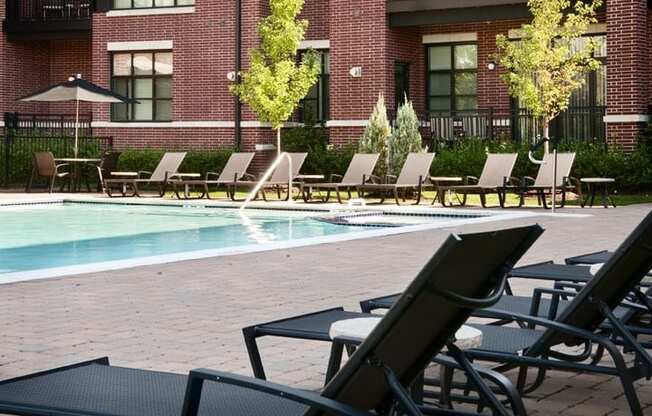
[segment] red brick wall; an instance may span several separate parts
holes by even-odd
[[[649,27],[647,19],[649,13],[646,0],[607,0],[608,64],[608,115],[640,115],[647,114],[650,101],[650,52],[648,44],[649,34]],[[608,127],[608,135],[611,141],[627,149],[633,148],[645,123],[610,123]]]
[[[362,120],[367,119],[380,93],[386,94],[387,77],[386,40],[384,34],[387,29],[387,20],[384,1],[364,0],[353,2],[346,0],[331,0],[330,9],[331,76],[330,106],[331,120]],[[333,129],[330,136],[332,141],[337,142],[349,139],[350,130]],[[349,75],[350,68],[361,66],[364,74],[359,78],[354,78]]]
[[[305,38],[311,40],[325,40],[330,38],[330,6],[329,1],[319,0],[306,0],[305,2],[303,11],[300,18],[309,20],[309,27],[307,32]]]
[[[58,40],[49,43],[49,84],[52,85],[65,81],[72,75],[81,74],[84,79],[92,80],[92,53],[90,40]],[[62,114],[74,114],[76,106],[72,103],[52,103],[49,107],[51,113]],[[88,103],[80,103],[80,113],[90,114],[92,111],[92,105]]]
[[[42,104],[22,103],[16,102],[17,99],[38,89],[47,86],[48,78],[48,61],[47,57],[48,51],[47,45],[33,42],[8,42],[4,33],[0,33],[0,120],[4,112],[29,112],[44,111],[48,107]],[[5,2],[0,0],[0,21],[5,19]]]

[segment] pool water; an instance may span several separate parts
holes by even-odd
[[[211,249],[257,245],[358,232],[360,228],[330,224],[312,219],[309,213],[285,211],[250,210],[244,215],[233,209],[142,206],[131,205],[62,203],[56,204],[0,207],[0,221],[2,232],[0,236],[0,275],[15,272],[121,260]]]
[[[65,202],[0,206],[0,284],[4,283],[178,261],[356,239],[466,224],[478,221],[494,221],[505,214],[472,213],[447,210],[439,213],[429,210],[419,214],[413,214],[366,210],[361,212],[344,208],[331,213],[310,211],[254,209],[241,213],[237,209],[172,205],[105,203],[87,201]]]

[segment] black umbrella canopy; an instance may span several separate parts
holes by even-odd
[[[92,83],[81,78],[74,78],[70,80],[44,89],[19,99],[19,101],[38,102],[84,101],[88,102],[109,103],[136,103],[134,100],[115,93]]]

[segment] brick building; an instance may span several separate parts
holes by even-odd
[[[80,73],[87,79],[138,99],[139,105],[85,105],[83,110],[91,114],[94,135],[113,136],[117,148],[146,147],[185,149],[205,149],[241,143],[243,149],[255,149],[257,145],[273,142],[273,134],[244,106],[240,111],[233,96],[229,93],[230,73],[247,65],[247,50],[256,45],[256,22],[266,14],[266,0],[98,0],[96,5],[90,0],[6,0],[0,4],[3,32],[0,38],[0,113],[70,113],[72,108],[59,104],[18,103],[15,99],[34,90],[65,80],[69,75]],[[493,62],[496,34],[504,33],[517,38],[517,28],[529,18],[525,0],[307,0],[303,14],[311,23],[304,46],[322,51],[323,75],[296,117],[325,121],[332,144],[357,139],[380,92],[385,95],[388,108],[393,111],[404,95],[408,95],[432,132],[445,139],[448,135],[531,135],[531,124],[510,98]],[[602,136],[629,148],[647,121],[652,98],[652,5],[646,0],[607,0],[599,22],[588,34],[603,43],[598,55],[605,67],[588,78],[585,88],[573,97],[573,107],[556,131],[560,135]],[[263,160],[264,148],[257,146]]]

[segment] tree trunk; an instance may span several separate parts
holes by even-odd
[[[550,149],[549,140],[550,139],[549,135],[550,121],[544,118],[543,123],[543,139],[546,140],[545,145],[544,143],[545,154],[546,154],[550,153]]]
[[[281,154],[281,128],[278,128],[277,131],[277,156],[280,156]]]

